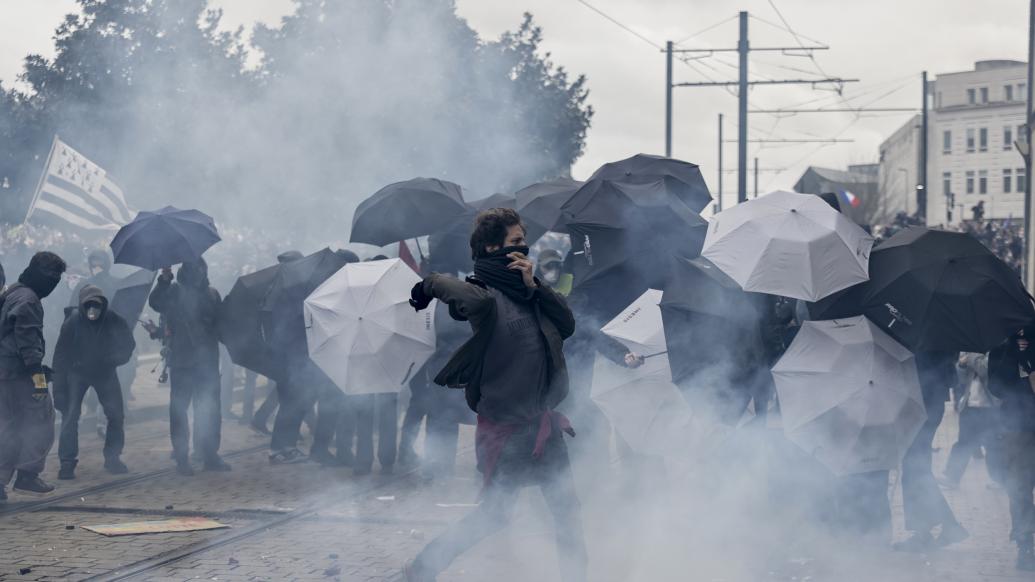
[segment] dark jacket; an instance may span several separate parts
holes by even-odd
[[[42,371],[42,364],[45,352],[45,343],[43,333],[44,310],[37,293],[23,283],[15,283],[2,296],[0,310],[0,378],[8,379],[25,377]]]
[[[217,323],[221,300],[219,293],[205,282],[201,285],[185,285],[181,282],[174,283],[164,278],[159,278],[155,288],[151,293],[149,303],[154,310],[162,315],[170,334],[168,363],[171,368],[199,366],[218,368],[219,360],[219,344]]]
[[[465,282],[443,275],[433,274],[424,280],[423,287],[425,294],[448,304],[453,313],[468,320],[474,335],[458,349],[435,378],[435,384],[464,389],[468,406],[476,412],[481,396],[481,379],[486,349],[496,324],[497,306],[495,299],[484,283],[472,277]],[[548,349],[549,387],[543,401],[548,409],[553,409],[568,395],[568,378],[562,343],[575,332],[575,320],[563,297],[558,293],[544,286],[539,286],[532,295],[533,308]]]
[[[100,288],[88,284],[80,291],[77,308],[70,308],[55,347],[53,363],[55,374],[55,385],[63,384],[70,372],[92,377],[113,372],[118,367],[128,362],[135,348],[135,341],[130,327],[122,317],[108,308],[108,301]],[[100,317],[94,321],[87,319],[85,305],[92,300],[99,301],[103,305]]]
[[[1028,353],[1022,353],[1017,350],[1014,341],[1010,341],[988,353],[988,389],[993,395],[1001,400],[1000,414],[1003,428],[1010,431],[1027,432],[1035,432],[1035,394],[1028,378],[1021,376],[1021,371],[1030,372],[1035,368],[1035,347],[1029,348]]]

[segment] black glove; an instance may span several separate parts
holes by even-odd
[[[428,307],[433,299],[425,293],[423,286],[423,281],[416,283],[411,290],[411,297],[408,303],[418,312]]]

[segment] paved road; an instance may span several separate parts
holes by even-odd
[[[264,451],[257,450],[232,458],[232,473],[203,473],[189,479],[169,473],[131,485],[66,500],[36,511],[0,516],[0,580],[68,580],[105,579],[134,565],[156,565],[156,557],[179,558],[135,575],[135,580],[387,580],[432,537],[468,512],[481,484],[473,468],[471,430],[463,430],[460,461],[455,477],[428,482],[413,474],[354,476],[346,469],[323,469],[311,464],[289,467],[269,467]],[[1029,581],[1035,578],[1013,570],[1013,549],[1006,540],[1009,523],[1004,493],[991,487],[981,460],[972,463],[959,490],[946,492],[951,505],[972,535],[966,542],[924,556],[904,555],[831,538],[806,522],[781,521],[782,528],[747,518],[757,500],[735,489],[757,490],[753,483],[725,484],[722,490],[702,489],[693,477],[666,488],[657,474],[647,474],[631,488],[622,487],[617,463],[604,477],[579,473],[591,562],[591,580],[817,581]],[[523,492],[512,527],[481,543],[439,578],[445,582],[476,581],[557,580],[552,523],[538,492]],[[177,515],[209,515],[231,526],[229,530],[107,538],[81,529],[80,525],[121,522]],[[126,461],[137,475],[171,467],[165,419],[133,423],[128,429]],[[84,452],[77,482],[59,482],[61,494],[116,480],[102,471],[100,443],[95,435],[83,433]],[[268,439],[228,420],[224,425],[224,451],[260,448]],[[955,432],[955,416],[949,413],[937,439],[936,467],[941,467]],[[162,387],[142,386],[137,401],[151,405],[162,401]],[[896,489],[893,500],[897,536],[901,537],[901,495]],[[12,494],[12,505],[36,500]],[[193,554],[207,543],[232,540]],[[57,469],[56,459],[47,470],[52,478]]]

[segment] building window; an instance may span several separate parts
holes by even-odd
[[[1012,169],[1002,169],[1002,189],[1003,193],[1010,193],[1012,190]]]
[[[1016,188],[1018,193],[1023,193],[1026,188],[1026,179],[1025,170],[1023,167],[1015,169],[1016,181]]]
[[[951,172],[943,172],[942,176],[943,186],[943,193],[945,196],[949,196],[951,192]]]
[[[987,183],[988,181],[987,170],[979,170],[978,173],[978,194],[987,194]]]
[[[943,154],[951,154],[952,139],[950,130],[943,130]]]
[[[1012,127],[1003,127],[1003,150],[1006,151],[1010,150],[1012,148],[1013,138]]]
[[[1013,101],[1013,85],[1005,85],[1003,89],[1004,89],[1004,101]]]
[[[983,127],[979,129],[979,151],[984,152],[988,151],[988,129]]]
[[[967,96],[968,104],[972,104],[972,105],[976,103],[976,93],[974,88],[968,88],[967,91]]]
[[[988,101],[988,87],[981,87],[980,89],[980,93],[981,103],[987,103]]]
[[[972,128],[968,128],[966,131],[966,151],[969,153],[973,153],[975,150],[975,130]]]
[[[966,171],[966,194],[974,194],[974,171]]]

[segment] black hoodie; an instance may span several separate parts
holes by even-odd
[[[118,367],[128,362],[135,348],[135,343],[131,328],[121,316],[108,309],[108,300],[97,286],[87,285],[79,293],[77,308],[71,308],[61,330],[55,349],[53,363],[57,381],[65,380],[70,372],[91,376],[111,373]],[[86,304],[92,302],[101,304],[101,314],[97,320],[91,321],[86,314]]]
[[[176,284],[161,276],[149,299],[150,306],[162,315],[169,329],[169,367],[176,368],[202,366],[212,369],[218,369],[219,359],[217,323],[221,301],[219,293],[209,285],[207,266],[203,260],[190,263],[184,263],[178,271]]]

